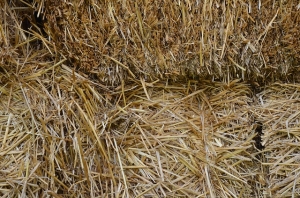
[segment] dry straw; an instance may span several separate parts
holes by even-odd
[[[297,32],[299,21],[296,1],[268,1],[264,2],[222,1],[205,1],[198,4],[187,1],[142,2],[118,1],[40,1],[0,1],[0,197],[232,197],[298,197],[299,179],[298,133],[299,129],[299,86],[294,84],[276,84],[262,88],[260,93],[255,95],[246,83],[231,79],[238,77],[247,79],[265,81],[285,78],[290,81],[295,80],[290,73],[298,70],[299,58],[299,36]],[[207,77],[211,80],[185,80],[197,75]],[[224,79],[223,83],[211,79]],[[164,77],[178,79],[173,81]]]
[[[109,84],[119,84],[128,77],[141,76],[149,80],[168,78],[176,79],[181,76],[193,78],[198,76],[230,80],[238,78],[260,82],[264,81],[268,82],[280,79],[294,78],[299,66],[300,42],[299,33],[299,1],[295,0],[287,1],[240,1],[236,0],[224,1],[187,1],[168,1],[96,1],[85,1],[47,1],[34,5],[44,5],[44,12],[46,20],[45,29],[56,52],[68,58],[73,65],[89,73],[96,73],[98,79]]]
[[[254,194],[257,188],[252,188],[253,170],[259,171],[259,166],[252,162],[257,161],[252,139],[255,133],[249,122],[249,90],[246,85],[233,82],[229,84],[202,82],[190,82],[186,84],[172,84],[158,82],[148,83],[137,81],[113,91],[105,90],[78,73],[74,73],[62,63],[56,64],[48,62],[48,71],[29,63],[19,73],[7,78],[7,74],[1,74],[2,79],[6,78],[6,84],[1,87],[1,176],[2,180],[0,192],[2,197],[34,197],[38,196],[71,197],[86,196],[97,197],[189,197],[218,196],[225,197]]]
[[[268,194],[272,197],[299,197],[300,193],[299,190],[300,186],[299,176],[300,172],[299,167],[300,167],[299,162],[300,157],[299,150],[299,140],[300,130],[299,126],[300,110],[299,112],[300,104],[300,86],[292,84],[283,84],[277,83],[266,88],[262,93],[258,94],[258,106],[253,110],[256,116],[264,126],[264,132],[263,143],[265,147],[264,155],[266,156],[265,160],[262,165],[267,171],[267,177],[266,184],[268,187]]]

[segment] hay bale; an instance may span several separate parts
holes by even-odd
[[[231,79],[238,77],[254,81],[254,86],[261,80],[272,82],[278,78],[293,80],[291,73],[298,70],[299,58],[298,11],[295,1],[281,2],[266,2],[255,9],[253,3],[207,1],[194,6],[188,2],[122,2],[45,1],[0,1],[0,159],[0,197],[103,197],[107,196],[138,197],[193,197],[197,196],[224,197],[260,197],[264,196],[287,197],[299,195],[298,165],[299,85],[277,84],[267,87],[255,97],[247,85]],[[179,81],[196,75],[228,81],[225,83],[198,80]],[[98,82],[117,85],[112,87],[103,85]],[[74,70],[73,65],[86,73]],[[177,79],[177,83],[166,79]],[[89,22],[82,26],[81,21]]]
[[[278,79],[287,80],[293,80],[299,68],[300,41],[299,34],[299,2],[295,0],[282,2],[276,1],[251,1],[243,2],[236,0],[228,2],[222,1],[191,2],[187,1],[122,1],[94,1],[82,2],[45,0],[44,3],[35,3],[35,9],[44,11],[45,19],[45,31],[48,35],[51,51],[61,55],[68,59],[70,65],[83,70],[102,81],[111,84],[119,84],[128,78],[142,77],[149,80],[168,78],[176,79],[182,76],[189,78],[200,77],[231,80],[238,78],[260,82],[273,82]]]
[[[263,144],[265,147],[263,155],[266,157],[262,164],[267,173],[266,182],[268,189],[267,193],[271,197],[299,197],[300,193],[299,191],[300,187],[299,174],[300,174],[299,167],[299,128],[300,88],[299,84],[283,84],[277,83],[268,87],[262,92],[258,94],[258,104],[255,110],[256,117],[263,123]]]
[[[253,149],[253,132],[247,120],[248,116],[249,88],[234,82],[228,85],[223,83],[193,82],[186,84],[169,84],[165,82],[146,83],[142,80],[129,85],[122,86],[114,92],[102,88],[62,64],[55,64],[47,71],[43,67],[37,68],[33,65],[25,71],[28,75],[23,77],[7,78],[8,74],[1,73],[1,78],[6,77],[8,82],[1,89],[1,137],[1,178],[7,178],[1,182],[0,196],[24,196],[28,197],[43,196],[117,196],[140,197],[158,196],[179,197],[193,197],[199,195],[224,197],[237,194],[252,195],[254,191],[248,181],[253,177],[252,170],[257,168],[251,160],[255,159],[255,154],[249,154]]]
[[[299,80],[297,73],[299,69],[299,23],[299,5],[297,0],[282,2],[267,1],[263,3],[254,1],[244,2],[235,0],[230,2],[220,1],[191,2],[185,1],[178,2],[170,1],[159,2],[145,1],[132,2],[128,1],[116,2],[118,1],[94,1],[83,2],[42,0],[25,2],[13,1],[3,2],[2,18],[1,43],[6,47],[16,48],[20,43],[39,40],[35,45],[43,46],[52,56],[67,58],[66,64],[86,72],[89,76],[109,85],[118,85],[125,79],[142,77],[148,80],[170,78],[174,80],[182,78],[210,78],[229,81],[238,78],[259,82],[273,82],[278,79],[291,81],[295,79]],[[13,24],[9,24],[10,20],[14,20]],[[15,39],[12,43],[10,39]]]

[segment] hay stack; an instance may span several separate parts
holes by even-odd
[[[59,1],[45,0],[15,1],[0,1],[0,197],[207,197],[299,197],[298,139],[299,123],[299,86],[292,84],[276,84],[255,90],[243,82],[234,79],[239,78],[252,81],[255,89],[262,82],[269,84],[277,79],[296,82],[299,63],[299,4],[295,1],[242,2],[238,1],[208,1],[193,4],[188,1],[142,1],[133,2],[127,1]]]

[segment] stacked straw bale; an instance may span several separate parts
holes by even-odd
[[[299,190],[299,85],[279,83],[257,89],[260,83],[272,84],[275,80],[299,81],[299,4],[296,0],[286,1],[186,1],[83,1],[29,0],[25,1],[7,0],[0,3],[0,197],[299,197]],[[252,87],[236,79],[251,80]]]
[[[251,182],[255,176],[252,171],[259,169],[254,162],[256,153],[252,139],[255,134],[249,121],[249,97],[250,91],[246,85],[234,82],[230,84],[201,82],[192,82],[182,85],[156,82],[148,83],[141,81],[120,87],[119,92],[105,91],[84,77],[74,72],[64,65],[55,65],[49,70],[32,68],[24,71],[29,76],[8,78],[1,90],[1,173],[1,185],[0,194],[4,197],[24,196],[29,197],[43,196],[67,197],[86,196],[97,197],[102,196],[115,197],[121,196],[132,197],[181,197],[212,196],[228,197],[236,195],[253,195],[257,191]],[[9,74],[1,74],[1,79],[5,78]]]
[[[278,79],[291,81],[298,80],[300,45],[299,26],[300,22],[299,13],[300,6],[298,0],[282,1],[250,1],[246,2],[237,0],[227,1],[170,1],[95,1],[61,1],[48,0],[34,1],[13,1],[2,2],[5,14],[2,20],[2,24],[6,23],[12,12],[16,12],[16,25],[9,32],[20,32],[14,38],[25,39],[25,30],[28,38],[22,41],[40,40],[40,44],[53,55],[65,57],[69,66],[80,69],[96,79],[109,85],[116,85],[129,78],[138,78],[142,77],[148,80],[168,78],[176,79],[181,78],[195,78],[202,77],[229,81],[238,78],[253,81],[257,83],[272,82]],[[21,43],[6,43],[4,47],[14,47]],[[2,26],[2,37],[7,33],[7,27]]]
[[[285,1],[240,1],[236,0],[228,1],[171,1],[125,1],[55,1],[45,0],[44,3],[35,4],[35,9],[45,15],[45,31],[49,37],[47,41],[49,49],[52,53],[60,54],[68,59],[71,65],[86,71],[103,82],[107,82],[120,84],[123,79],[141,76],[149,80],[168,78],[176,79],[182,76],[186,78],[206,77],[222,80],[230,80],[238,78],[260,82],[271,81],[278,79],[294,79],[295,71],[299,71],[300,49],[300,31],[299,1],[295,0]]]

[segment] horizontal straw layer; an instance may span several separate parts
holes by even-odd
[[[286,1],[249,1],[245,2],[236,0],[228,1],[206,1],[202,2],[178,1],[98,1],[78,2],[68,1],[34,0],[29,3],[14,1],[3,3],[1,37],[4,47],[11,47],[16,50],[25,42],[36,44],[45,49],[53,56],[59,56],[67,59],[66,65],[83,70],[92,77],[108,85],[120,85],[122,80],[143,78],[150,81],[169,78],[176,80],[183,78],[190,79],[206,78],[230,81],[239,78],[250,81],[255,84],[274,82],[278,79],[291,82],[299,80],[300,40],[299,35],[299,4],[298,0]]]
[[[2,197],[23,196],[29,197],[44,196],[107,196],[146,197],[165,196],[172,197],[219,196],[223,197],[241,194],[252,195],[256,190],[252,183],[254,170],[260,175],[259,168],[253,161],[257,161],[252,139],[255,135],[250,121],[249,106],[251,92],[246,85],[236,82],[228,84],[190,81],[186,84],[159,82],[146,83],[143,79],[120,87],[113,91],[107,90],[92,82],[85,77],[71,70],[62,63],[58,64],[47,62],[49,70],[28,63],[17,73],[8,78],[6,74],[1,74],[1,79],[7,78],[7,83],[1,87],[1,157],[1,178],[6,178],[2,183],[0,193]]]
[[[91,1],[87,3],[72,3],[72,1],[56,2],[46,1],[42,4],[38,4],[45,15],[45,31],[50,39],[50,47],[53,53],[58,53],[70,60],[70,65],[78,67],[102,81],[119,84],[128,78],[142,77],[148,80],[167,78],[177,79],[181,77],[190,78],[211,78],[228,81],[238,78],[259,82],[273,82],[278,79],[292,81],[299,76],[294,72],[299,71],[300,50],[299,17],[299,1],[249,1],[245,2],[236,0],[228,1],[169,1]]]

